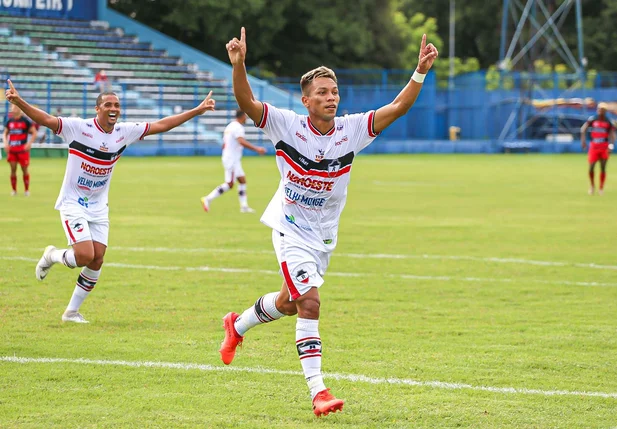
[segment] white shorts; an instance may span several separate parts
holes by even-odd
[[[224,179],[226,183],[231,183],[235,181],[239,177],[244,177],[245,173],[242,167],[241,161],[239,160],[234,162],[223,162],[225,173],[225,179]]]
[[[64,231],[68,241],[68,245],[72,245],[76,243],[88,240],[95,241],[107,246],[108,244],[109,224],[109,220],[103,220],[94,222],[86,220],[82,215],[73,214],[61,211],[61,219]]]
[[[324,282],[323,277],[328,267],[331,253],[323,252],[307,247],[300,242],[288,236],[284,236],[279,232],[273,229],[272,234],[273,244],[280,267],[280,272],[286,282],[290,295],[290,300],[293,301],[306,293],[313,287],[319,288]]]

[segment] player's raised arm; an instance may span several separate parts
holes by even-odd
[[[205,112],[214,110],[215,106],[215,100],[211,98],[212,96],[212,91],[210,91],[206,98],[202,102],[202,103],[194,108],[178,114],[166,117],[151,123],[149,128],[145,135],[151,135],[166,132],[184,123],[197,116],[204,114]]]
[[[233,68],[232,73],[232,79],[234,95],[241,110],[245,112],[255,123],[260,123],[263,112],[263,105],[260,101],[256,100],[252,92],[248,79],[245,64],[245,58],[247,49],[246,44],[246,35],[245,28],[241,27],[241,36],[239,40],[235,37],[226,44],[226,48],[228,52],[229,58]]]
[[[42,110],[30,105],[18,93],[10,79],[7,80],[9,87],[5,92],[6,99],[11,103],[19,107],[25,115],[33,121],[50,129],[54,132],[58,131],[59,123],[58,118],[48,114]]]
[[[432,43],[426,44],[426,34],[424,34],[422,39],[418,65],[411,79],[408,83],[392,102],[380,108],[375,112],[374,121],[374,131],[378,133],[382,131],[400,117],[406,114],[415,102],[421,90],[426,73],[429,71],[438,55],[438,51]]]

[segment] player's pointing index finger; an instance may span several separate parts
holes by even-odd
[[[246,38],[245,37],[245,27],[241,27],[241,37],[240,41],[244,43],[245,43]]]
[[[7,79],[8,84],[10,89],[13,90],[15,90],[14,86],[10,79]]]
[[[421,43],[421,47],[420,51],[422,54],[426,46],[426,34],[423,34]]]
[[[211,99],[212,93],[212,89],[208,94],[206,98],[206,100],[207,100]]]

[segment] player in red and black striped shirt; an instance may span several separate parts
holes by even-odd
[[[593,115],[588,120],[581,128],[581,141],[582,149],[586,150],[586,134],[589,129],[591,140],[588,155],[590,185],[589,194],[593,195],[595,191],[594,171],[596,162],[600,162],[601,171],[600,175],[599,194],[602,195],[606,176],[606,165],[615,140],[615,127],[609,119],[607,115],[607,103],[599,103],[597,107],[597,115]]]
[[[3,139],[5,152],[7,153],[7,161],[10,165],[11,173],[10,177],[12,189],[12,196],[16,195],[17,189],[17,164],[19,163],[22,169],[25,191],[25,195],[29,196],[29,182],[30,178],[28,168],[30,160],[30,148],[37,135],[35,124],[31,120],[24,116],[20,108],[12,104],[11,112],[4,125]]]

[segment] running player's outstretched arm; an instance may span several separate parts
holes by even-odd
[[[234,37],[225,45],[233,68],[232,73],[232,79],[234,95],[241,110],[245,112],[256,124],[260,122],[263,111],[263,105],[260,101],[256,100],[252,92],[248,79],[245,65],[246,49],[246,37],[245,28],[242,26],[240,40]]]
[[[214,110],[215,106],[215,100],[211,98],[212,96],[212,91],[210,91],[206,98],[202,102],[201,104],[187,111],[171,116],[166,117],[150,124],[150,127],[144,136],[166,132],[184,123],[197,116],[204,114],[205,112]]]
[[[238,137],[237,140],[240,145],[246,148],[258,153],[260,155],[261,155],[265,154],[266,150],[264,147],[262,147],[254,145],[242,137]]]
[[[424,76],[430,69],[438,55],[438,51],[432,43],[426,44],[426,34],[424,34],[422,39],[418,65],[414,74],[408,83],[391,103],[381,107],[375,112],[374,119],[374,131],[378,133],[384,130],[397,119],[406,114],[415,102],[422,88]]]
[[[27,103],[18,93],[10,79],[8,79],[7,82],[9,86],[5,93],[6,99],[11,103],[19,107],[23,112],[23,113],[35,122],[48,128],[55,132],[58,130],[59,124],[59,119]]]

